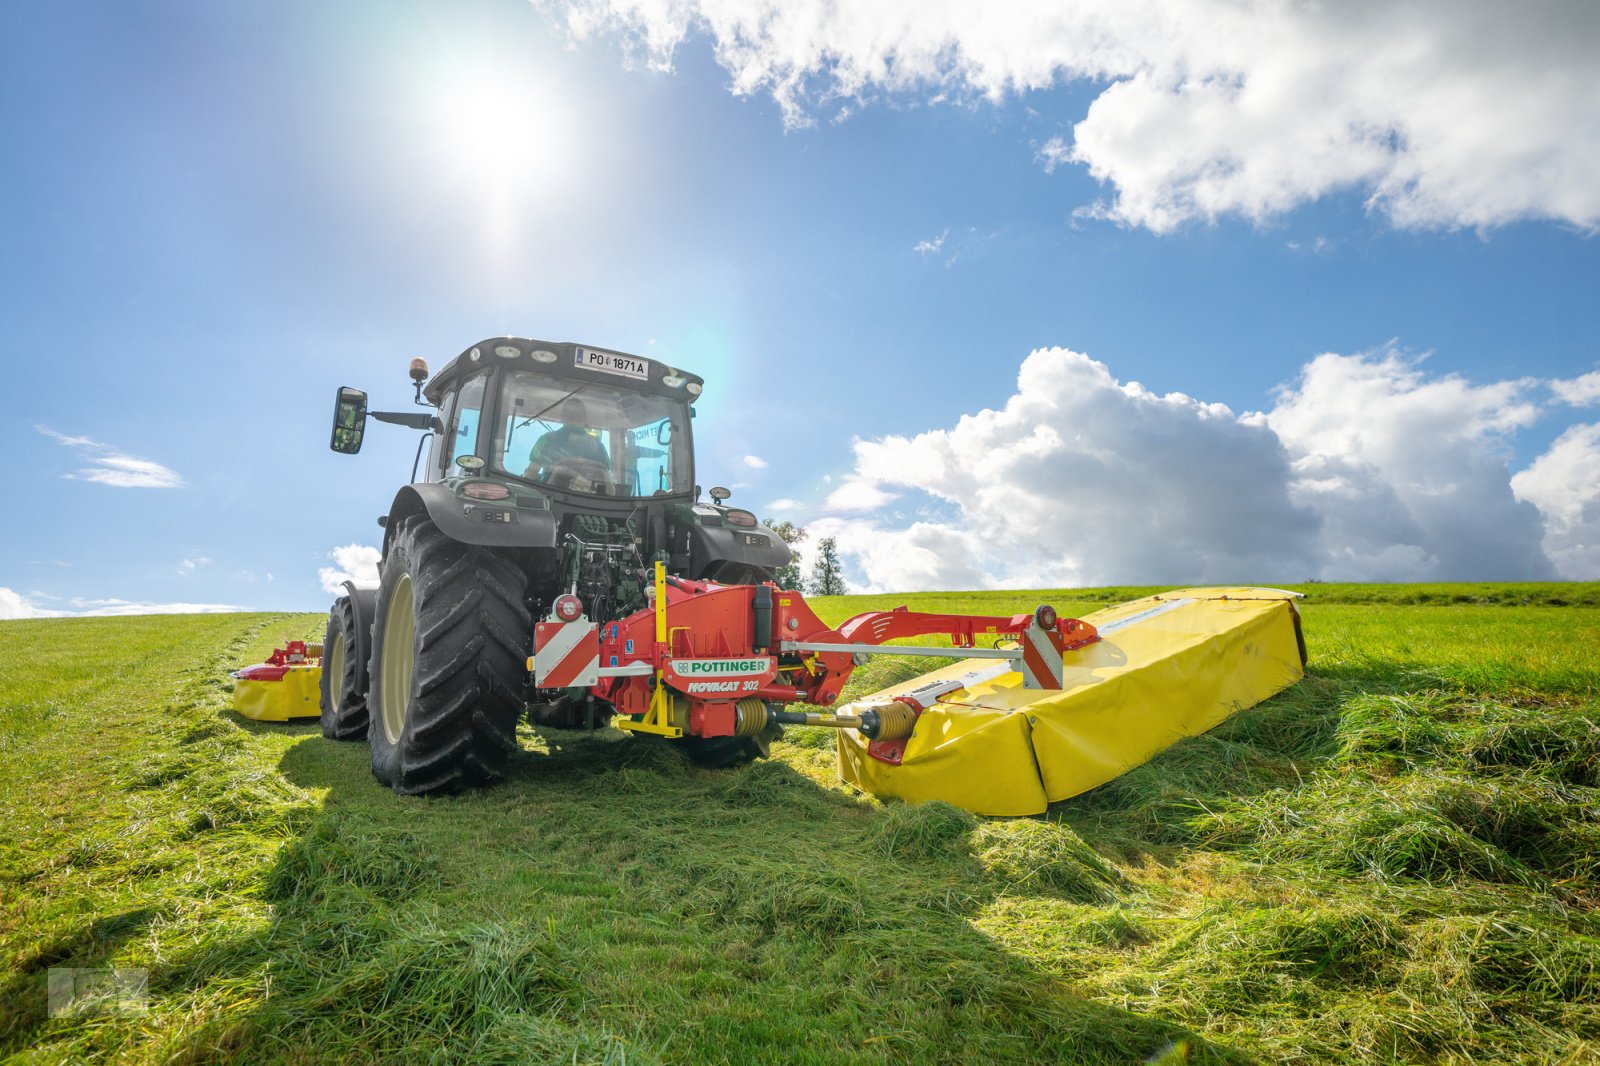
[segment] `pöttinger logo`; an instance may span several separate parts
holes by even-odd
[[[707,659],[705,660],[678,660],[674,666],[682,675],[715,676],[731,676],[765,673],[769,663],[763,659]]]

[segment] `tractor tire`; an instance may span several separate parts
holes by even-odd
[[[369,725],[366,693],[358,690],[358,670],[355,613],[349,597],[340,597],[331,610],[325,633],[320,686],[320,718],[323,735],[329,739],[358,741],[366,739]]]
[[[782,735],[782,725],[773,723],[753,737],[710,737],[686,736],[676,741],[685,755],[698,766],[713,769],[732,769],[770,755],[770,743]]]
[[[382,564],[373,635],[369,737],[374,777],[403,794],[450,792],[483,785],[497,778],[516,746],[515,729],[523,710],[522,688],[531,638],[531,617],[524,603],[526,576],[517,563],[500,552],[451,540],[424,516],[407,518],[395,533]]]

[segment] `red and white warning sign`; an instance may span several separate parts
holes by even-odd
[[[1064,675],[1063,652],[1064,639],[1056,628],[1047,629],[1033,622],[1023,632],[1020,639],[1021,665],[1025,688],[1057,690],[1062,689]]]
[[[541,688],[558,688],[595,685],[600,681],[600,654],[597,623],[584,621],[570,622],[540,622],[535,626],[532,672],[535,686]]]

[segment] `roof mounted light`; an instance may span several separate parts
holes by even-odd
[[[701,394],[703,386],[699,382],[689,381],[685,387],[688,394],[696,397]]]
[[[557,354],[546,349],[539,349],[531,352],[530,355],[536,362],[548,364],[556,362],[558,358]]]
[[[481,352],[479,348],[474,347],[468,354],[469,360],[475,362],[481,360]]]
[[[670,388],[677,388],[683,386],[687,380],[684,377],[674,372],[670,371],[662,377],[662,384]]]
[[[522,353],[521,349],[515,346],[507,345],[502,345],[494,348],[494,354],[504,359],[514,359],[520,357]]]
[[[464,455],[459,457],[455,461],[457,466],[464,471],[471,472],[475,472],[482,469],[485,465],[485,460],[481,457],[474,455]]]

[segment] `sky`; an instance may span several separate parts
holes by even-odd
[[[436,367],[482,338],[506,334],[591,344],[669,361],[708,379],[696,422],[699,482],[731,486],[735,503],[837,539],[850,587],[870,591],[1138,583],[1600,579],[1600,8],[1590,3],[1415,0],[1321,4],[1251,0],[1017,2],[762,0],[301,0],[140,3],[25,0],[0,6],[0,337],[12,416],[0,425],[8,515],[0,542],[0,617],[211,609],[321,609],[339,579],[370,574],[382,513],[410,470],[415,434],[375,425],[359,457],[326,449],[334,389],[364,387],[377,407],[408,405],[407,361],[420,354]]]

